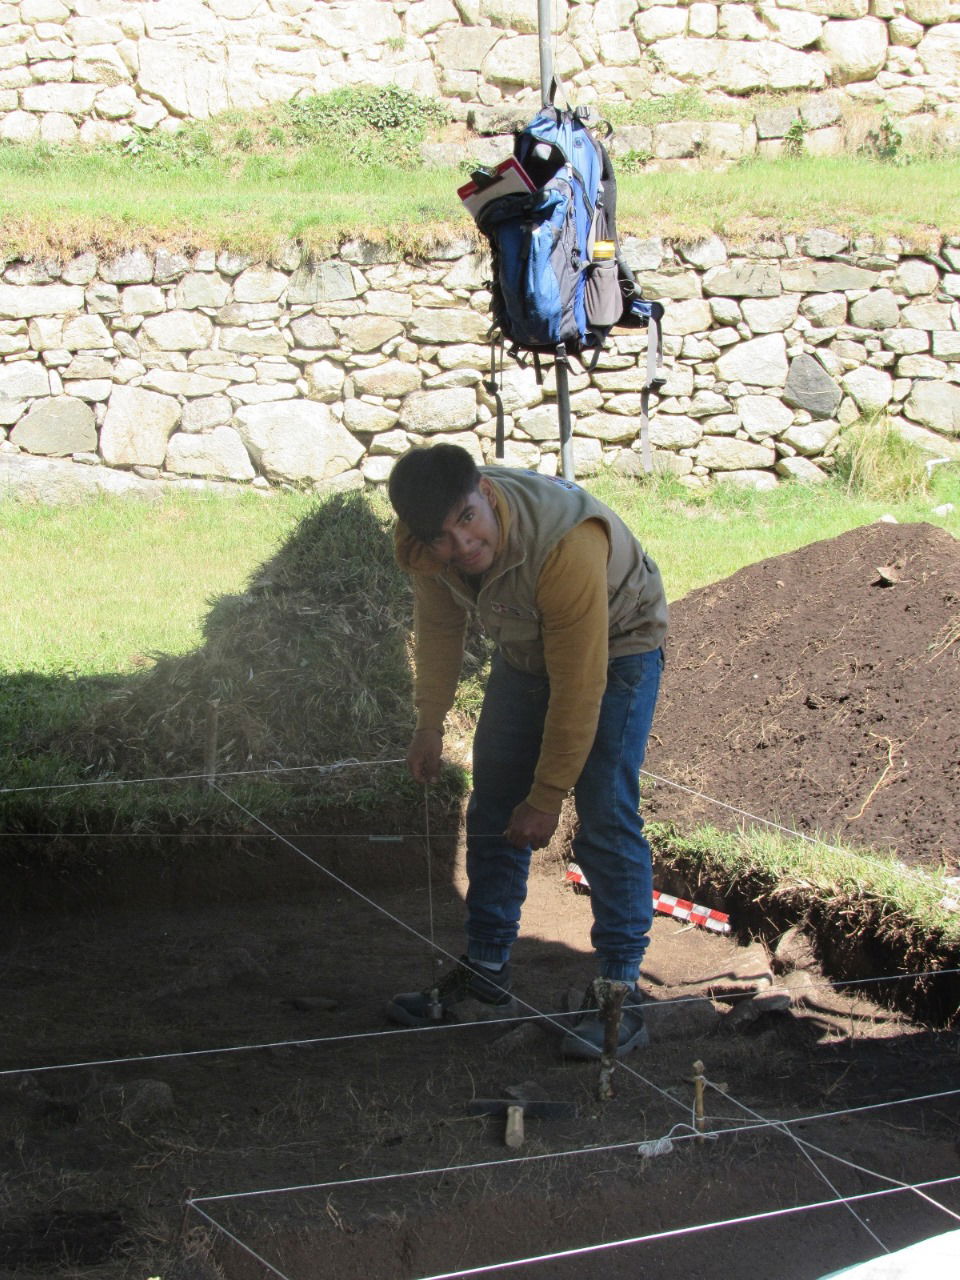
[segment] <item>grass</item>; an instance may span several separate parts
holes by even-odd
[[[312,504],[309,498],[291,492],[278,499],[242,492],[233,497],[198,495],[168,497],[150,506],[106,499],[54,508],[24,504],[6,504],[0,546],[0,666],[8,670],[95,675],[130,672],[151,665],[155,653],[181,654],[201,643],[203,617],[214,595],[239,589],[248,574],[275,549]]]
[[[743,879],[762,880],[771,892],[788,896],[797,891],[822,899],[843,898],[870,903],[890,927],[914,927],[928,935],[935,935],[948,945],[960,945],[960,913],[943,904],[956,898],[956,886],[950,884],[942,871],[916,870],[905,865],[893,856],[832,841],[800,841],[758,827],[732,834],[707,826],[691,831],[679,841],[689,851],[697,851],[716,879],[731,884]],[[661,831],[660,835],[668,844],[677,838]]]
[[[347,239],[361,237],[390,245],[395,251],[426,255],[438,241],[476,232],[455,194],[470,163],[448,168],[423,168],[418,159],[420,143],[444,125],[443,112],[434,104],[392,88],[382,90],[352,89],[274,106],[255,113],[228,112],[212,121],[187,123],[177,134],[139,132],[124,144],[91,148],[0,144],[0,216],[3,251],[9,256],[65,255],[93,248],[108,251],[162,244],[172,249],[229,248],[265,260],[291,241],[299,241],[307,254],[330,255]],[[956,191],[960,181],[960,157],[897,156],[897,166],[863,155],[745,162],[723,171],[649,173],[627,162],[618,176],[618,216],[621,232],[693,240],[715,231],[737,241],[822,225],[852,234],[901,235],[921,250],[960,230]],[[600,109],[620,124],[685,118],[720,119],[755,109],[756,104],[720,106],[689,91],[661,99]]]
[[[0,667],[8,673],[71,674],[87,677],[126,674],[150,667],[156,654],[183,655],[201,644],[205,616],[214,597],[236,593],[317,505],[316,499],[293,493],[240,495],[172,495],[148,506],[108,497],[77,506],[6,505],[0,547]],[[697,494],[665,478],[651,485],[609,477],[589,482],[591,490],[618,510],[659,562],[671,600],[732,573],[743,566],[892,514],[900,521],[930,520],[960,536],[960,467],[946,466],[934,470],[931,493],[913,493],[906,501],[864,496],[846,482],[814,488],[788,484],[766,493],[721,485]],[[937,518],[931,508],[952,501],[954,512]],[[387,519],[386,504],[379,498],[373,505]]]

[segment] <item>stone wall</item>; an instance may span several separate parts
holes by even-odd
[[[264,265],[226,253],[132,252],[106,260],[88,252],[66,262],[10,262],[0,275],[0,458],[4,491],[29,485],[31,468],[51,460],[117,488],[123,475],[144,481],[227,480],[265,489],[281,483],[322,489],[384,482],[396,457],[413,443],[444,439],[464,444],[480,461],[493,459],[495,408],[485,387],[489,296],[483,285],[487,265],[473,240],[454,240],[428,262],[401,261],[369,243],[347,244],[337,259],[303,266],[295,248]],[[851,242],[827,229],[732,250],[716,237],[690,246],[629,238],[623,248],[647,297],[664,300],[667,382],[654,406],[650,430],[654,465],[693,486],[716,479],[768,487],[782,476],[821,480],[845,423],[884,411],[902,433],[938,456],[960,457],[960,237],[947,240],[933,252],[912,251],[897,240]],[[594,371],[571,377],[575,466],[581,476],[609,467],[627,475],[640,473],[639,411],[647,342],[643,331],[620,331]],[[503,381],[508,463],[556,472],[559,452],[557,416],[550,383],[506,360]]]
[[[243,109],[344,86],[393,84],[446,100],[461,120],[474,108],[540,100],[536,0],[0,0],[0,140],[121,141],[136,128],[176,128],[182,119],[204,119],[230,108]],[[843,100],[877,104],[905,121],[905,132],[926,132],[939,121],[956,132],[960,110],[960,0],[757,0],[741,3],[662,0],[573,0],[554,7],[563,28],[556,33],[555,67],[578,101],[650,98],[672,94],[692,86],[710,95],[734,98],[760,91],[817,91],[836,85]]]

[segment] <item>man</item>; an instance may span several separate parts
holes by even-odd
[[[668,614],[659,570],[616,514],[576,485],[520,470],[476,466],[466,449],[445,444],[411,450],[397,461],[389,482],[390,499],[398,517],[397,560],[413,578],[417,724],[406,760],[413,779],[428,783],[439,776],[444,718],[455,698],[468,616],[475,612],[496,646],[473,747],[473,791],[467,814],[467,951],[460,963],[431,991],[401,993],[387,1005],[390,1019],[406,1026],[507,1016],[514,1010],[509,960],[525,898],[531,850],[547,845],[557,825],[563,799],[572,787],[580,824],[572,850],[589,883],[594,920],[591,936],[601,977],[627,984],[618,1049],[620,1057],[646,1041],[637,982],[653,913],[651,858],[639,815],[639,775],[659,687]],[[568,1057],[600,1057],[604,1030],[593,999],[561,1046]]]

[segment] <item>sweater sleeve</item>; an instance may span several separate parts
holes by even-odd
[[[601,521],[591,520],[578,526],[562,538],[544,564],[537,584],[536,603],[541,614],[545,661],[550,684],[550,694],[539,760],[527,802],[543,812],[558,813],[566,792],[576,783],[594,741],[607,675],[609,617],[607,583],[608,536]]]
[[[445,716],[453,704],[462,663],[467,616],[465,611],[441,584],[424,575],[414,575],[414,662],[415,666],[414,699],[417,710],[417,728],[442,730]]]

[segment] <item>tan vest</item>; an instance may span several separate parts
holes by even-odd
[[[659,570],[620,517],[577,485],[532,473],[499,467],[483,467],[480,472],[490,479],[508,504],[510,517],[507,543],[488,572],[476,597],[466,590],[455,572],[444,572],[439,577],[465,609],[476,612],[484,628],[512,667],[539,675],[545,672],[541,618],[536,606],[536,588],[543,565],[562,537],[586,520],[597,519],[605,525],[610,545],[607,573],[609,657],[652,651],[662,646],[667,630],[667,604]]]

